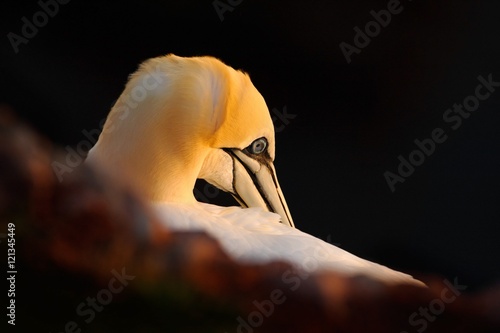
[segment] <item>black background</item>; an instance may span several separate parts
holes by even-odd
[[[232,66],[246,70],[270,107],[296,115],[277,135],[277,155],[276,166],[281,184],[296,224],[302,230],[334,243],[355,254],[405,271],[435,273],[469,286],[470,290],[481,289],[500,279],[498,230],[500,182],[500,136],[498,128],[500,117],[500,88],[454,131],[441,119],[445,111],[474,92],[480,75],[500,81],[500,25],[498,1],[460,1],[402,0],[403,10],[348,63],[339,48],[341,42],[353,43],[355,25],[362,28],[373,19],[369,11],[386,9],[388,1],[243,1],[220,19],[211,1],[135,1],[108,3],[74,0],[60,7],[58,13],[15,53],[7,37],[8,32],[21,34],[23,15],[30,20],[40,8],[36,1],[22,2],[10,0],[1,4],[0,81],[0,103],[10,106],[27,122],[56,143],[75,146],[85,138],[81,131],[96,129],[122,91],[128,75],[145,59],[169,53],[185,56],[212,55]],[[449,138],[392,193],[383,176],[385,171],[397,172],[398,155],[408,156],[416,147],[413,140],[430,138],[432,130],[441,127]],[[212,202],[230,202],[221,193]]]

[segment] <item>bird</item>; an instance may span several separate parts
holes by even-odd
[[[151,206],[167,229],[177,231],[203,231],[216,239],[229,256],[241,263],[265,263],[284,260],[306,274],[325,271],[332,271],[349,276],[366,276],[384,283],[423,285],[409,275],[361,258],[296,228],[278,180],[274,163],[276,153],[273,121],[265,101],[246,72],[234,69],[213,56],[180,57],[171,53],[144,61],[129,78],[124,90],[110,111],[97,141],[88,154],[86,162],[128,182]],[[225,207],[199,202],[194,197],[193,190],[197,179],[202,179],[233,196],[240,206]]]

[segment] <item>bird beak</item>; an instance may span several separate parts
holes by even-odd
[[[285,199],[278,182],[274,166],[270,157],[259,156],[258,158],[250,156],[241,150],[237,149],[226,149],[225,151],[233,158],[233,189],[232,196],[244,207],[260,207],[268,211],[280,214],[282,223],[291,227],[295,227]]]

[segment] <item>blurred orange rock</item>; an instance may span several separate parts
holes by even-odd
[[[450,284],[437,277],[427,279],[428,290],[412,286],[388,286],[364,277],[350,278],[328,272],[302,277],[290,264],[279,262],[262,265],[243,265],[232,260],[210,236],[199,232],[170,232],[161,225],[146,203],[120,184],[113,183],[98,172],[82,165],[59,183],[50,165],[58,151],[4,111],[0,119],[0,214],[3,233],[8,223],[15,223],[19,282],[16,302],[19,306],[16,325],[31,330],[64,331],[65,326],[90,332],[114,331],[135,332],[393,332],[500,332],[500,287],[475,295],[464,292],[448,303],[442,298]],[[94,303],[95,309],[93,316],[83,316],[80,310]],[[130,278],[119,289],[116,274],[124,274]]]

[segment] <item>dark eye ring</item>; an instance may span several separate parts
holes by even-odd
[[[259,154],[263,153],[266,149],[268,144],[266,139],[264,138],[259,138],[252,142],[252,143],[248,148],[249,152],[253,154]]]

